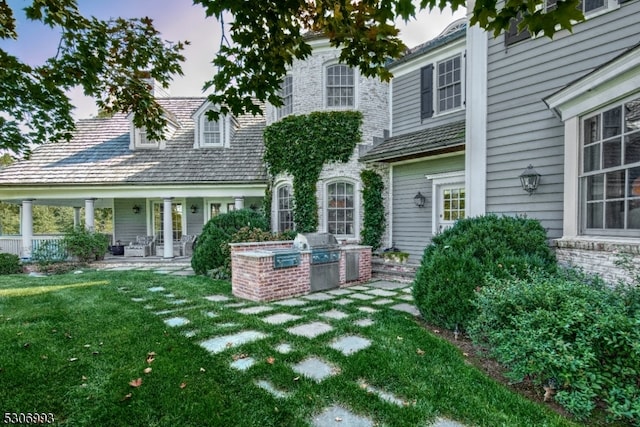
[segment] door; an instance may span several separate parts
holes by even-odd
[[[456,183],[454,184],[440,185],[438,189],[438,197],[439,199],[437,216],[437,225],[436,229],[438,233],[440,233],[449,228],[459,219],[465,218],[465,188],[463,183]]]

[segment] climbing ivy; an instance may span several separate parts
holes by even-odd
[[[323,165],[332,161],[347,162],[353,153],[354,148],[361,138],[362,113],[355,111],[329,111],[327,112],[313,112],[307,115],[290,115],[268,126],[264,131],[265,152],[264,159],[271,174],[288,173],[293,177],[294,208],[293,213],[297,232],[315,232],[318,226],[316,187]]]
[[[361,244],[371,246],[374,251],[381,246],[382,238],[385,228],[385,219],[383,197],[384,184],[382,178],[377,172],[368,169],[361,171],[360,175],[363,185],[363,191],[362,189],[364,210],[363,228],[361,232]]]

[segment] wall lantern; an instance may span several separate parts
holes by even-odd
[[[135,204],[132,209],[134,214],[139,214],[141,209],[137,204]]]
[[[415,205],[419,208],[423,208],[425,204],[426,200],[426,197],[419,192],[414,197],[414,201]]]
[[[193,214],[197,213],[198,209],[198,207],[194,204],[193,203],[190,207],[190,210],[192,214]]]
[[[529,193],[530,197],[533,192],[537,190],[541,175],[535,170],[531,164],[530,164],[519,176],[523,190]]]

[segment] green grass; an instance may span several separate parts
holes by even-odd
[[[292,336],[281,327],[267,324],[259,319],[267,314],[247,316],[201,297],[213,294],[231,295],[229,282],[215,282],[201,277],[177,277],[141,272],[88,272],[83,274],[46,277],[0,276],[0,409],[3,413],[54,413],[57,425],[82,426],[304,426],[326,407],[336,403],[368,416],[384,427],[424,425],[441,415],[471,426],[567,426],[576,425],[546,408],[509,391],[468,364],[457,349],[423,329],[410,315],[385,309],[371,315],[359,311],[354,304],[338,308],[351,316],[347,319],[330,322],[335,329],[314,339]],[[270,334],[266,339],[211,355],[198,344],[207,338],[248,329]],[[338,366],[341,373],[318,383],[297,375],[290,367],[313,354]],[[325,345],[343,334],[355,334],[372,340],[372,346],[348,357]],[[407,406],[397,406],[361,389],[359,380],[406,400]],[[168,309],[180,311],[165,317],[184,315],[192,322],[184,327],[169,328],[155,312]],[[254,385],[256,379],[263,379],[290,393],[288,398],[277,398]],[[253,357],[258,362],[245,372],[230,368],[231,361],[240,353]],[[164,295],[169,292],[190,302],[183,306],[171,305]],[[294,347],[290,354],[279,354],[273,347],[286,341]],[[353,325],[354,319],[372,317],[375,325],[364,328]],[[300,315],[306,313],[299,307],[279,307],[277,311]],[[329,302],[315,303],[317,313],[334,307]],[[164,286],[166,292],[148,292],[151,286]],[[128,383],[142,377],[142,385],[135,388]],[[196,336],[188,339],[183,332],[196,329]],[[155,360],[149,364],[146,359],[149,352],[155,352]],[[142,371],[149,366],[153,370],[147,374]],[[227,322],[238,326],[220,327]],[[137,303],[131,298],[145,298]]]

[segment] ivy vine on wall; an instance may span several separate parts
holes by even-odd
[[[264,159],[271,174],[288,173],[293,177],[294,208],[293,212],[297,232],[315,232],[318,227],[318,213],[316,195],[316,187],[323,165],[332,161],[347,162],[351,156],[356,145],[361,139],[362,113],[355,111],[329,111],[327,112],[313,112],[307,115],[290,115],[277,122],[270,125],[264,131],[265,152]]]
[[[382,242],[382,237],[385,230],[385,217],[383,197],[384,185],[382,178],[378,173],[372,170],[367,169],[361,171],[360,176],[363,184],[363,188],[362,192],[363,196],[364,213],[363,228],[361,234],[361,244],[371,246],[374,251],[380,247]]]

